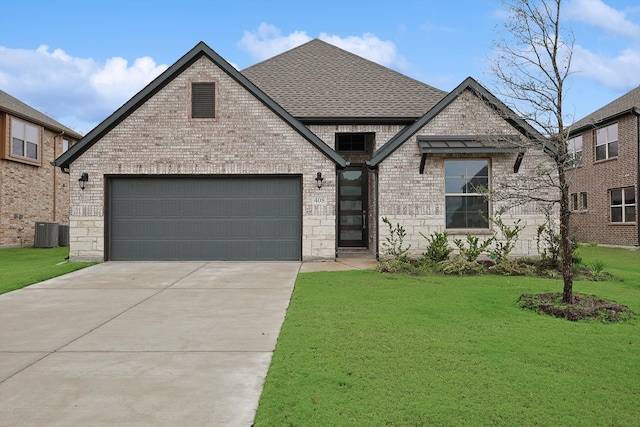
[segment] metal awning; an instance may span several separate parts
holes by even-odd
[[[418,146],[422,155],[420,166],[420,174],[423,174],[426,162],[427,154],[478,154],[513,153],[518,154],[514,166],[514,173],[517,173],[524,155],[525,148],[517,145],[520,140],[517,135],[485,135],[481,136],[461,135],[446,136],[438,135],[418,135],[417,140]]]

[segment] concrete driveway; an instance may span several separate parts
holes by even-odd
[[[109,426],[113,425],[176,426],[250,426],[300,266],[299,262],[158,262],[130,263],[107,262],[0,296],[0,424],[4,426]]]

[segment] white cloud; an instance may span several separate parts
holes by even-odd
[[[408,64],[403,57],[399,55],[393,42],[381,40],[372,33],[365,33],[361,36],[352,36],[342,37],[321,32],[318,38],[326,42],[385,66],[390,67],[407,68]],[[264,60],[305,43],[313,39],[305,31],[296,31],[284,36],[279,28],[262,22],[256,31],[245,31],[243,36],[237,45],[250,52],[257,60]]]
[[[572,0],[566,5],[565,9],[566,17],[570,19],[575,19],[617,35],[637,40],[640,40],[640,26],[630,21],[624,12],[614,9],[600,0]]]
[[[624,50],[619,56],[611,57],[596,54],[578,45],[574,45],[572,64],[572,70],[579,76],[590,78],[597,81],[610,89],[626,91],[636,87],[640,84],[640,51],[631,49]]]
[[[131,66],[122,58],[112,58],[101,64],[90,58],[76,58],[60,49],[50,50],[49,46],[43,45],[34,50],[22,49],[11,49],[0,45],[0,85],[6,92],[81,133],[86,133],[120,106],[166,69],[167,65],[158,65],[149,57],[137,58]]]
[[[277,27],[262,22],[256,31],[245,31],[243,36],[238,45],[247,50],[258,60],[264,60],[283,52],[312,40],[304,31],[296,31],[284,37]]]

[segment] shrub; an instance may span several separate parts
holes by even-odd
[[[496,260],[497,264],[507,259],[509,255],[514,248],[520,232],[525,228],[520,225],[521,219],[518,219],[513,226],[509,226],[503,222],[500,216],[496,216],[495,218],[490,218],[490,221],[497,226],[504,237],[505,241],[498,241],[494,233],[495,247],[490,253],[491,258]]]
[[[445,274],[454,275],[467,275],[480,274],[486,272],[486,268],[481,264],[475,261],[471,261],[463,256],[457,255],[451,259],[441,262],[442,272]]]
[[[397,261],[408,263],[409,261],[408,255],[411,244],[405,247],[403,242],[406,235],[406,231],[399,223],[394,227],[386,217],[381,218],[389,229],[389,235],[382,244],[386,256]]]
[[[461,239],[455,239],[454,243],[458,248],[460,252],[460,255],[470,262],[475,262],[480,255],[487,250],[491,243],[495,240],[495,236],[490,238],[486,240],[480,244],[477,236],[472,235],[468,233],[466,236],[466,240],[467,246]]]
[[[420,235],[428,241],[427,251],[421,256],[424,258],[437,263],[443,261],[448,260],[453,249],[449,246],[448,239],[448,234],[446,231],[442,233],[438,232],[433,232],[429,237],[420,232]]]

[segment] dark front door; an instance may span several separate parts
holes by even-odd
[[[367,172],[365,167],[350,167],[338,172],[338,201],[339,211],[338,215],[339,247],[368,247],[367,200]]]

